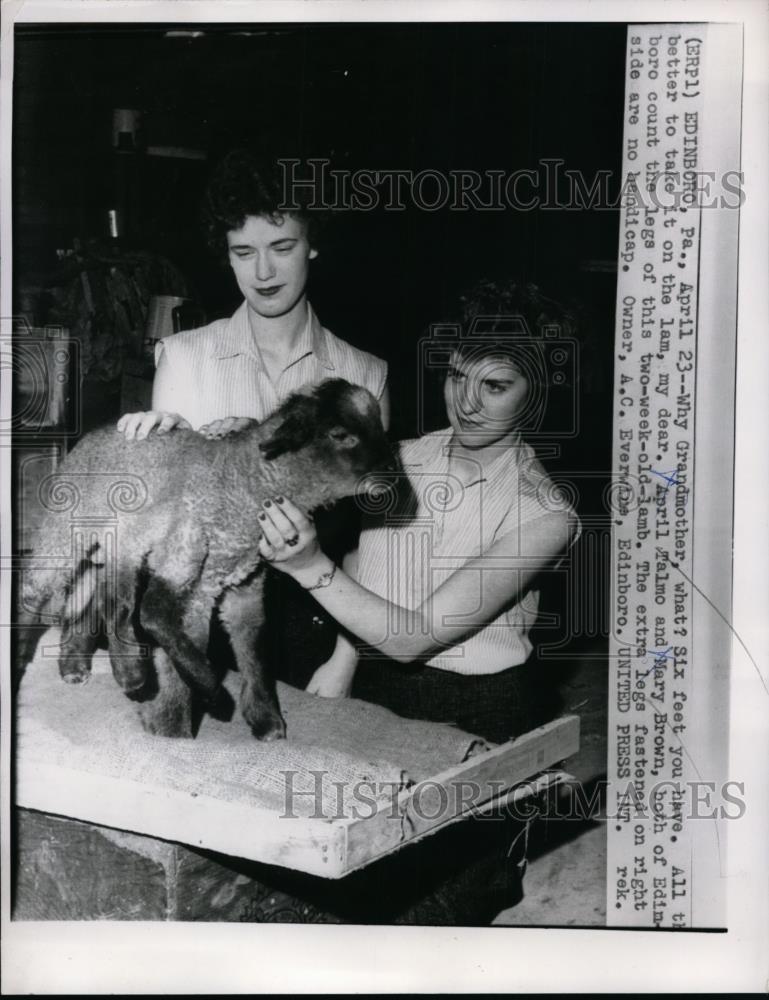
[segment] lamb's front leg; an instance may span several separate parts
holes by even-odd
[[[259,633],[264,621],[263,595],[264,573],[260,571],[252,581],[230,589],[225,592],[219,607],[220,620],[229,635],[232,648],[242,679],[240,703],[242,712],[255,737],[260,740],[272,740],[286,738],[286,725],[280,711],[274,685],[268,677],[257,653],[257,644]]]

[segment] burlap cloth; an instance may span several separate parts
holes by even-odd
[[[484,741],[449,725],[402,719],[388,710],[360,700],[321,698],[280,683],[277,691],[289,734],[285,741],[257,742],[237,709],[230,723],[205,716],[194,740],[163,738],[143,732],[135,705],[122,692],[112,677],[106,657],[96,654],[93,674],[88,684],[72,686],[61,681],[55,657],[39,655],[28,667],[19,693],[16,730],[16,753],[25,765],[59,765],[67,769],[140,782],[187,793],[287,812],[287,789],[291,789],[290,815],[338,818],[354,814],[361,797],[383,801],[420,780],[429,778],[489,747]],[[230,673],[226,685],[236,695],[239,677]]]

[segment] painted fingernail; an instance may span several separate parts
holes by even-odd
[[[271,501],[269,500],[265,500],[263,506],[266,508],[272,506]]]
[[[284,499],[281,495],[275,498],[277,504],[282,504],[284,503]]]
[[[258,519],[261,521],[265,521],[266,519],[266,514],[262,513],[261,512],[258,516]]]

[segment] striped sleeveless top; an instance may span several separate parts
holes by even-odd
[[[564,510],[577,517],[548,476],[531,447],[525,443],[501,449],[498,457],[484,471],[477,462],[466,458],[467,468],[456,466],[462,477],[449,473],[449,449],[452,433],[451,428],[400,443],[401,461],[411,489],[400,491],[391,509],[365,521],[359,544],[358,583],[395,604],[414,611],[450,576],[487,551],[503,534],[526,531],[526,525],[553,510]],[[469,636],[458,645],[441,650],[427,662],[430,666],[466,675],[492,674],[525,662],[533,650],[529,633],[538,616],[539,592],[532,589],[490,623],[477,620],[484,573],[515,572],[514,567],[503,565],[499,563],[468,571],[465,606],[456,608],[452,620],[467,622]],[[389,628],[403,628],[395,608]]]
[[[250,328],[247,304],[245,300],[230,318],[216,321],[204,327],[176,334],[157,342],[155,356],[156,365],[165,352],[169,373],[162,399],[154,401],[156,408],[180,414],[196,429],[214,420],[230,417],[248,417],[261,421],[271,415],[290,394],[305,385],[315,385],[328,378],[342,378],[368,389],[379,400],[387,379],[386,362],[341,340],[321,325],[308,302],[308,319],[303,335],[292,358],[274,382],[268,376]]]

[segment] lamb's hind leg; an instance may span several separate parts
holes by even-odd
[[[92,657],[101,635],[107,638],[114,677],[124,690],[131,691],[141,687],[147,677],[146,644],[143,649],[137,641],[131,621],[136,599],[136,573],[118,567],[115,560],[105,558],[96,550],[89,560],[82,560],[80,569],[71,586],[62,616],[63,622],[59,662],[61,678],[70,683],[83,683],[90,678]]]
[[[99,633],[103,624],[103,586],[99,568],[91,565],[84,568],[75,579],[67,599],[63,615],[59,657],[59,672],[62,679],[71,684],[80,684],[88,681],[91,674],[92,658],[98,644]]]
[[[180,593],[172,589],[167,582],[158,577],[152,577],[141,602],[140,617],[142,628],[147,631],[168,656],[184,682],[199,696],[210,713],[221,718],[230,718],[232,708],[231,700],[206,656],[213,600],[196,589]]]
[[[61,678],[66,682],[72,684],[82,684],[89,680],[91,674],[92,658],[98,646],[98,636],[81,629],[77,623],[68,623],[62,631],[59,658],[59,670]]]
[[[219,616],[228,634],[242,679],[240,703],[243,714],[256,738],[264,741],[286,738],[286,725],[279,708],[274,686],[266,675],[257,653],[257,640],[264,620],[263,599],[263,574],[259,574],[254,580],[247,584],[226,591],[219,608]]]
[[[153,668],[150,672],[150,678],[140,695],[135,696],[140,720],[145,731],[160,736],[183,738],[191,738],[193,734],[193,698],[192,691],[182,679],[167,653],[158,646],[152,653]]]
[[[141,644],[134,631],[134,616],[137,593],[135,574],[126,571],[116,580],[112,579],[113,569],[102,564],[89,566],[77,578],[68,597],[64,613],[59,659],[59,670],[62,678],[69,683],[83,683],[90,678],[92,657],[101,635],[106,636],[114,678],[127,694],[143,688],[150,673],[149,649],[146,641]]]
[[[149,637],[143,634],[136,634],[139,623],[139,604],[141,596],[136,573],[125,569],[119,576],[110,592],[105,593],[103,602],[105,623],[108,639],[110,660],[114,678],[128,696],[139,695],[153,679],[153,669]]]
[[[114,677],[129,698],[136,702],[140,720],[145,731],[166,737],[189,738],[193,737],[192,691],[182,680],[167,653],[160,647],[151,648],[148,636],[140,625],[142,593],[138,578],[125,572],[118,580],[114,596],[105,602],[105,613],[109,644],[109,653]]]

